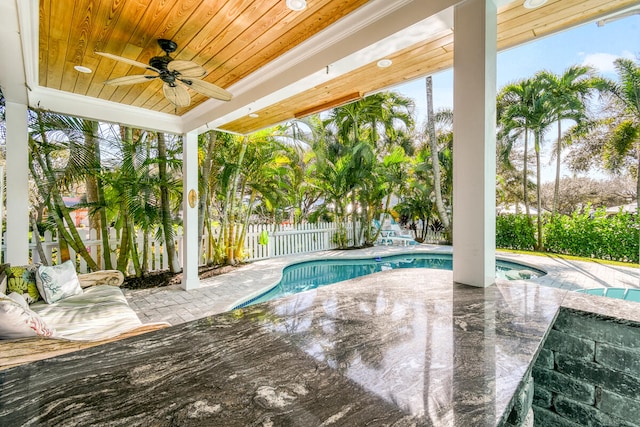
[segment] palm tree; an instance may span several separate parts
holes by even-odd
[[[433,105],[433,91],[432,76],[427,76],[426,81],[427,113],[427,121],[425,127],[425,133],[428,137],[431,154],[433,178],[433,182],[435,197],[435,202],[438,213],[442,223],[447,233],[450,234],[451,230],[450,220],[444,205],[442,195],[441,174],[440,169],[438,139],[436,133],[436,121],[444,122],[453,120],[453,113],[450,116],[442,114],[438,117],[434,114]]]
[[[37,110],[32,112],[33,130],[29,135],[30,157],[29,168],[36,183],[41,196],[49,208],[49,213],[55,222],[61,247],[60,261],[68,259],[68,253],[65,245],[69,245],[72,249],[84,259],[90,269],[94,271],[99,269],[97,263],[93,260],[80,236],[78,231],[63,200],[62,189],[70,187],[73,183],[84,179],[91,170],[90,163],[91,156],[86,155],[86,147],[81,142],[84,137],[85,132],[89,131],[81,120],[60,115]],[[64,166],[55,166],[53,159],[55,153],[66,152],[68,156],[68,160]]]
[[[615,62],[615,66],[619,79],[618,83],[601,79],[600,87],[611,94],[622,109],[615,126],[612,130],[608,141],[605,145],[603,154],[606,168],[613,171],[621,170],[626,158],[634,157],[636,164],[637,188],[637,208],[640,209],[640,173],[637,172],[640,168],[640,66],[630,59],[618,58]]]
[[[323,124],[318,115],[314,115],[306,118],[289,122],[284,125],[276,127],[276,138],[283,141],[283,147],[289,160],[288,174],[282,178],[286,183],[286,190],[293,213],[293,223],[297,224],[308,218],[312,208],[320,199],[322,195],[317,185],[315,176],[316,166],[316,155],[313,147],[325,137]]]
[[[529,134],[531,130],[530,117],[530,110],[533,104],[534,90],[532,79],[525,79],[507,85],[500,92],[497,99],[497,115],[499,127],[498,137],[499,143],[503,148],[503,154],[498,158],[508,158],[512,150],[514,144],[522,135],[524,144],[523,153],[523,169],[522,176],[523,196],[527,218],[531,221],[529,205],[528,184],[528,170]]]
[[[200,156],[203,160],[199,168],[199,193],[198,216],[198,242],[202,242],[202,237],[205,231],[205,221],[209,212],[209,202],[211,188],[210,183],[211,172],[213,167],[213,162],[218,132],[211,130],[198,137]]]
[[[158,180],[160,196],[160,216],[164,239],[166,253],[168,260],[169,271],[174,274],[180,270],[177,258],[177,254],[174,241],[173,224],[171,210],[171,201],[169,191],[171,185],[167,168],[168,161],[166,141],[164,133],[157,132],[157,151],[158,173]]]
[[[557,125],[556,158],[556,171],[554,193],[552,207],[552,221],[557,211],[560,179],[562,145],[562,120],[569,120],[579,122],[585,119],[586,102],[596,85],[597,80],[592,77],[594,70],[587,66],[571,66],[560,75],[545,71],[538,73],[537,78],[541,80],[544,86],[544,90],[550,94],[551,98],[552,109],[549,113],[556,121]]]
[[[534,139],[534,149],[536,157],[536,200],[538,213],[537,218],[538,239],[537,244],[537,249],[542,250],[542,207],[540,194],[541,182],[541,168],[540,153],[543,134],[554,120],[551,114],[552,108],[552,97],[549,91],[545,91],[545,83],[539,74],[532,79],[527,79],[505,86],[498,97],[498,107],[500,128],[499,139],[507,141],[507,145],[515,140],[515,136],[524,134],[524,154],[523,191],[525,199],[525,208],[530,222],[530,215],[528,203],[528,161],[527,157],[528,147],[528,134],[532,131]]]
[[[97,231],[102,242],[101,251],[98,255],[98,259],[102,258],[104,268],[108,270],[112,269],[110,245],[109,244],[109,235],[107,225],[107,215],[105,202],[104,185],[102,173],[101,153],[98,122],[85,120],[84,123],[85,144],[87,152],[91,159],[91,169],[89,174],[86,178],[87,200],[87,205],[94,208],[89,210],[90,224],[90,228]]]
[[[413,102],[409,99],[392,92],[384,92],[374,94],[356,102],[334,109],[324,124],[330,130],[329,135],[334,135],[334,141],[326,146],[329,154],[348,158],[350,163],[346,166],[346,186],[351,197],[352,212],[351,217],[353,223],[354,245],[359,245],[359,240],[356,235],[356,226],[358,214],[357,208],[359,199],[367,199],[361,193],[364,188],[363,184],[367,178],[371,177],[376,163],[382,160],[385,155],[393,152],[395,147],[399,145],[406,145],[410,148],[410,139],[405,136],[413,129]],[[333,157],[332,164],[337,165],[344,162],[337,162],[337,157]],[[363,218],[364,222],[370,213],[364,212]]]
[[[431,222],[437,212],[433,204],[433,195],[434,191],[433,184],[433,175],[431,165],[431,154],[429,146],[423,146],[410,161],[408,175],[402,193],[402,198],[400,203],[393,208],[401,216],[401,220],[407,222],[411,222],[411,228],[415,230],[416,239],[419,241],[424,241]],[[417,223],[421,223],[421,228],[418,232]]]

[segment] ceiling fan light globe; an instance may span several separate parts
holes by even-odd
[[[295,11],[301,11],[305,9],[307,5],[306,0],[286,0],[286,4],[289,9]]]
[[[534,9],[539,7],[543,5],[548,1],[546,0],[525,0],[523,4],[524,7],[528,9]]]
[[[87,74],[92,73],[92,69],[89,68],[84,66],[79,65],[75,65],[74,68],[78,72]]]

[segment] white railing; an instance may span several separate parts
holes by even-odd
[[[346,232],[349,245],[353,243],[352,223],[347,223],[341,229],[337,223],[318,223],[316,224],[253,224],[248,226],[244,243],[244,252],[243,261],[253,261],[262,259],[334,249],[338,247],[335,236],[340,232]],[[147,234],[146,248],[147,260],[143,259],[145,241],[144,234],[139,230],[135,239],[142,269],[150,272],[169,269],[165,241],[155,239],[155,235],[162,235],[155,230]],[[104,268],[102,258],[102,240],[98,239],[95,230],[79,229],[80,236],[92,258],[100,268]],[[58,242],[51,232],[47,231],[41,240],[41,247],[48,264],[56,264],[59,257],[60,248]],[[115,268],[117,260],[116,250],[120,243],[120,235],[112,228],[109,238],[109,244],[111,248],[111,264]],[[83,273],[88,271],[87,262],[69,247],[69,258],[76,260],[77,271]],[[179,255],[182,251],[182,228],[178,228],[174,236],[178,263],[182,262]],[[31,262],[42,262],[34,241],[29,244]],[[440,233],[429,232],[427,243],[437,243],[440,239]],[[268,237],[266,244],[260,244],[260,235],[266,230]],[[204,235],[202,247],[206,247],[208,236]],[[133,273],[131,261],[128,272]],[[204,264],[204,254],[199,263]],[[213,229],[216,236],[220,229]]]

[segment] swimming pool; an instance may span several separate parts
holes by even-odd
[[[290,265],[283,270],[283,276],[280,282],[268,291],[235,307],[240,308],[312,289],[350,279],[387,270],[406,268],[423,268],[452,270],[452,254],[412,254],[364,259],[321,260],[311,261]],[[520,264],[502,260],[496,260],[496,277],[509,280],[524,279],[539,277],[546,274],[544,271]]]
[[[640,302],[640,289],[621,288],[616,287],[612,288],[605,288],[583,289],[576,290],[575,292],[608,297],[610,298],[621,299],[629,301]]]

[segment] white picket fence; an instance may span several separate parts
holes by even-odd
[[[244,246],[244,261],[253,261],[262,259],[334,249],[338,247],[334,237],[341,231],[339,225],[335,223],[319,223],[315,224],[300,224],[296,225],[288,224],[253,224],[248,226]],[[146,270],[150,272],[154,271],[167,270],[169,266],[164,241],[155,239],[155,235],[161,235],[153,229],[147,236],[147,251]],[[96,237],[96,230],[78,229],[87,250],[98,265],[102,268],[102,241]],[[57,264],[59,248],[58,242],[51,232],[47,231],[43,237],[41,245],[48,264]],[[111,257],[112,267],[116,265],[117,254],[115,249],[119,246],[120,237],[113,228],[110,232],[109,244],[111,248]],[[78,271],[83,273],[88,271],[87,262],[70,248],[70,259],[76,260],[76,266]],[[183,243],[182,228],[178,228],[174,236],[178,262],[181,262],[180,255]],[[136,237],[136,241],[141,264],[143,263],[144,234],[139,231]],[[29,242],[30,258],[32,262],[41,262],[35,243]],[[353,243],[352,223],[348,223],[342,228],[342,232],[346,232],[349,244]],[[268,244],[260,244],[260,235],[266,229],[268,236]],[[439,232],[429,236],[428,242],[437,242],[440,238]],[[206,247],[208,237],[204,235],[202,247]],[[201,265],[205,263],[204,253],[200,260]],[[133,274],[133,268],[130,262],[129,271]],[[213,233],[218,233],[217,228]]]
[[[340,231],[337,223],[322,223],[312,224],[308,223],[295,225],[291,224],[280,224],[276,225],[264,224],[248,225],[247,234],[244,244],[246,256],[245,260],[250,261],[275,257],[334,249],[339,246],[334,242],[336,234]],[[350,223],[343,228],[346,232],[351,244],[353,240],[352,224]],[[264,229],[268,234],[268,243],[264,245],[259,244],[260,236]]]
[[[151,271],[167,270],[169,268],[164,239],[156,241],[155,237],[158,233],[154,230],[148,234],[146,270]],[[102,253],[102,240],[97,238],[97,230],[89,229],[77,229],[88,252],[99,267],[104,268]],[[60,248],[57,240],[50,231],[45,231],[41,244],[48,265],[57,264]],[[111,248],[111,263],[114,269],[118,260],[116,250],[121,240],[115,229],[110,229],[109,244]],[[84,273],[89,271],[85,259],[79,255],[69,246],[69,258],[76,261],[77,272]],[[136,237],[136,242],[141,264],[143,263],[144,234],[139,231]],[[41,258],[36,248],[35,242],[29,242],[30,261],[34,263],[41,262]],[[178,253],[182,252],[182,229],[178,228],[175,238],[175,246]],[[133,273],[133,267],[130,262],[129,269]]]

